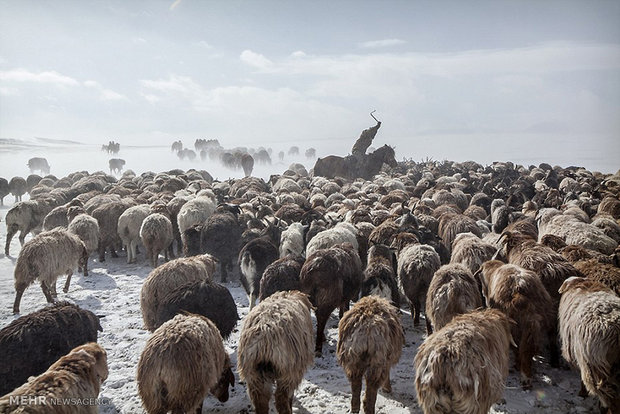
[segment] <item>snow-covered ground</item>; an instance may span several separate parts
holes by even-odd
[[[110,404],[100,406],[100,413],[143,413],[135,379],[137,362],[149,334],[142,326],[139,295],[142,283],[151,270],[141,253],[136,264],[127,264],[123,252],[117,259],[107,257],[105,263],[99,263],[93,254],[89,264],[90,276],[74,275],[69,293],[65,294],[59,289],[59,299],[71,301],[99,315],[104,331],[99,334],[99,341],[108,352],[109,376],[103,386],[100,396],[109,400]],[[518,372],[510,371],[503,401],[492,408],[494,413],[576,413],[597,412],[597,402],[592,396],[584,399],[578,396],[580,378],[576,372],[563,369],[552,369],[545,361],[537,361],[535,365],[536,372],[532,391],[521,391]],[[294,398],[294,412],[299,414],[312,413],[349,413],[350,385],[336,359],[335,351],[337,339],[337,311],[327,324],[327,341],[321,358],[316,358],[314,364],[308,371]],[[402,309],[402,319],[406,335],[406,343],[399,362],[391,371],[393,390],[391,394],[379,392],[377,403],[377,413],[393,414],[421,412],[415,398],[413,360],[418,347],[425,338],[424,323],[415,329],[408,309]],[[108,155],[100,152],[98,148],[45,149],[53,174],[61,177],[75,170],[106,170]],[[172,168],[202,168],[221,178],[240,176],[241,172],[215,171],[207,165],[180,163],[166,147],[149,151],[146,157],[143,149],[127,149],[120,154],[137,173],[147,170],[160,171]],[[11,312],[15,294],[13,283],[13,271],[20,247],[16,236],[10,246],[10,257],[0,253],[0,328],[4,327],[16,318]],[[228,402],[220,403],[213,397],[206,397],[203,412],[236,413],[248,413],[253,411],[244,385],[237,382]],[[240,330],[248,309],[248,301],[237,275],[226,286],[235,298],[241,318],[236,329],[225,344],[234,365]],[[25,163],[29,157],[40,155],[25,151],[0,151],[0,176],[28,175]],[[22,316],[46,305],[44,296],[36,283],[25,291],[21,305]],[[272,173],[281,173],[293,160],[288,159],[268,167],[258,166],[257,175],[266,178]],[[4,217],[14,198],[10,195],[5,198],[5,206],[0,208],[0,245],[4,246],[6,231]]]

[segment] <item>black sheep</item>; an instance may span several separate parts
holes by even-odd
[[[26,382],[29,377],[38,375],[44,372],[61,357],[80,345],[97,340],[98,331],[102,330],[98,317],[90,311],[81,308],[76,305],[63,301],[16,319],[0,331],[0,395],[4,395]]]
[[[241,272],[241,282],[249,297],[250,305],[250,309],[254,308],[259,291],[261,278],[265,269],[273,262],[278,259],[279,255],[278,249],[269,236],[263,236],[252,240],[245,245],[239,254],[238,261]]]
[[[287,256],[273,262],[266,268],[260,281],[259,301],[261,301],[276,292],[280,291],[299,290],[300,288],[299,276],[304,260],[301,256],[295,257]]]
[[[153,328],[156,329],[164,323],[183,311],[204,316],[211,320],[217,327],[222,337],[225,339],[230,335],[236,325],[239,318],[236,305],[232,296],[226,287],[208,279],[190,282],[175,289],[165,296],[160,303]]]

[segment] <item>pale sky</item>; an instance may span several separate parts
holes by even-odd
[[[23,139],[42,137],[93,143],[105,142],[170,144],[176,138],[191,144],[197,138],[218,138],[224,146],[293,143],[347,151],[363,129],[374,124],[368,114],[372,109],[383,122],[376,144],[396,144],[398,157],[453,159],[477,148],[489,158],[500,158],[507,153],[492,148],[502,147],[523,158],[533,153],[533,145],[539,145],[544,156],[551,157],[565,140],[574,144],[569,151],[579,164],[585,138],[595,148],[584,157],[620,159],[620,1],[378,1],[234,1],[178,0],[174,1],[0,0],[0,137]]]

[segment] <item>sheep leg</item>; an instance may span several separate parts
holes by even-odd
[[[18,238],[21,246],[23,246],[25,242],[25,238],[29,231],[24,230],[20,232],[20,234]]]
[[[227,274],[228,260],[226,260],[221,262],[221,269],[220,267],[221,273],[221,281],[222,283],[226,283],[227,281]]]
[[[558,341],[557,343],[558,333],[557,321],[552,328],[549,333],[549,341],[550,361],[550,365],[555,368],[558,368],[560,363],[559,358]]]
[[[269,401],[271,397],[272,392],[272,388],[270,383],[266,381],[260,380],[256,380],[247,383],[248,391],[256,414],[269,414]]]
[[[105,244],[100,241],[98,247],[99,258],[99,262],[104,262],[105,260]]]
[[[43,281],[40,283],[42,291],[45,296],[48,303],[53,303],[53,299],[49,288],[45,282]]]
[[[283,386],[278,382],[275,394],[275,404],[278,414],[292,414],[293,390]]]
[[[380,384],[380,382],[373,381],[373,379],[366,376],[366,389],[363,402],[364,412],[366,414],[375,414],[375,408],[377,393],[378,384]]]
[[[384,380],[382,387],[382,390],[387,393],[391,393],[392,391],[389,368],[386,374],[385,382]]]
[[[157,266],[158,260],[158,252],[153,249],[152,249],[149,254],[151,262],[151,266],[154,268],[158,267]]]
[[[84,262],[83,273],[84,276],[88,276],[88,256]]]
[[[363,372],[353,372],[349,378],[351,385],[351,391],[352,395],[351,400],[351,413],[359,413],[361,404],[361,392],[362,386]]]
[[[72,274],[72,272],[69,272],[67,276],[66,282],[63,289],[63,292],[66,293],[68,292],[71,280]]]
[[[204,400],[199,404],[199,405],[196,410],[196,414],[201,414],[202,412]]]
[[[16,225],[10,225],[12,226],[8,227],[7,232],[5,244],[5,255],[9,257],[9,249],[10,243],[12,239],[17,232],[18,230],[18,226]]]
[[[583,398],[587,398],[589,395],[588,391],[587,390],[583,381],[580,381],[580,390],[578,395]]]
[[[324,340],[325,342],[325,337],[324,332],[327,321],[331,313],[328,309],[323,308],[319,308],[316,312],[317,326],[317,330],[315,351],[315,355],[318,357],[322,356],[322,347]]]
[[[111,256],[113,258],[118,258],[118,254],[117,254],[114,246],[113,244],[110,248]]]
[[[425,316],[426,330],[427,336],[431,335],[433,333],[433,329],[430,321],[428,317],[429,316]]]
[[[411,308],[413,317],[413,320],[414,326],[418,326],[420,321],[420,311],[421,307],[419,299],[415,299],[412,304]]]
[[[16,295],[13,307],[13,311],[14,315],[19,313],[19,308],[22,296],[24,291],[27,285],[21,284],[17,285],[16,286]]]
[[[345,312],[349,310],[349,301],[347,300],[340,305],[339,312],[339,319],[343,319],[342,318]]]

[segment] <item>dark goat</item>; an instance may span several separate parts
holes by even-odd
[[[245,289],[250,301],[250,310],[254,307],[259,293],[260,285],[260,281],[267,266],[279,258],[279,254],[278,249],[269,236],[263,236],[252,240],[245,245],[239,253],[238,262],[241,272],[241,282]]]
[[[308,257],[301,270],[300,277],[301,288],[303,292],[308,294],[314,307],[317,321],[317,331],[315,352],[320,356],[322,352],[322,345],[325,339],[324,328],[331,313],[336,307],[340,308],[340,318],[348,310],[350,301],[358,296],[363,277],[359,255],[350,243],[345,243],[325,249],[319,249]]]
[[[62,301],[16,319],[0,331],[0,391],[0,395],[6,394],[27,381],[29,377],[39,375],[45,371],[62,356],[68,353],[77,346],[97,340],[97,331],[102,331],[98,317],[94,314],[73,304]]]
[[[372,246],[368,252],[368,263],[364,272],[364,279],[361,289],[361,296],[375,295],[381,297],[390,301],[396,308],[400,308],[400,295],[396,278],[396,260],[393,253],[387,245],[380,244]]]

